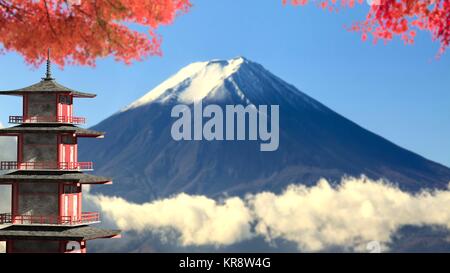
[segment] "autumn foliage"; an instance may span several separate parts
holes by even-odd
[[[3,47],[2,51],[16,51],[24,57],[26,62],[35,65],[41,64],[46,58],[47,48],[52,48],[52,61],[62,66],[68,63],[86,65],[94,65],[96,58],[112,55],[118,60],[128,63],[134,60],[139,60],[150,55],[159,55],[161,38],[154,32],[158,27],[165,24],[170,24],[179,13],[186,12],[191,5],[189,0],[0,0],[0,42]],[[144,33],[131,29],[132,24],[147,27],[148,32]]]
[[[95,65],[95,61],[98,57],[113,56],[117,60],[129,63],[135,60],[140,60],[150,55],[160,55],[161,38],[155,31],[159,26],[172,23],[177,15],[187,11],[191,6],[190,0],[0,0],[0,51],[16,51],[24,57],[26,62],[35,65],[41,64],[46,58],[47,49],[52,48],[52,61],[62,66],[68,64]],[[350,29],[361,32],[362,39],[367,40],[369,33],[376,42],[380,40],[388,41],[398,35],[408,44],[413,43],[418,30],[430,32],[434,40],[440,41],[440,53],[444,52],[450,43],[450,0],[282,0],[284,4],[303,5],[313,2],[318,3],[320,7],[334,11],[344,7],[352,7],[358,4],[371,3],[366,19],[353,24]],[[149,31],[143,32],[135,30],[134,25],[144,26]]]
[[[440,49],[439,53],[442,54],[448,47],[450,43],[450,0],[319,0],[314,2],[319,3],[320,7],[333,11],[343,7],[352,7],[357,3],[370,5],[370,9],[364,21],[354,23],[350,30],[362,32],[362,40],[368,39],[368,34],[372,35],[375,42],[379,40],[389,41],[395,36],[399,36],[408,44],[413,43],[418,30],[428,31],[432,34],[432,39],[440,42]],[[313,1],[307,0],[283,0],[283,4],[305,5]]]

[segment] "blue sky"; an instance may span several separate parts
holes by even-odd
[[[416,42],[413,46],[404,46],[402,41],[397,40],[386,45],[362,42],[359,34],[346,31],[344,26],[363,19],[368,9],[367,5],[331,14],[311,5],[304,7],[284,7],[279,0],[248,0],[244,1],[228,0],[192,0],[194,6],[190,12],[179,17],[174,24],[160,29],[159,33],[163,35],[163,57],[153,57],[129,66],[116,62],[111,58],[99,60],[96,68],[84,67],[66,67],[63,72],[54,68],[54,75],[60,83],[73,88],[97,93],[98,97],[93,100],[78,100],[76,115],[88,117],[90,127],[137,99],[184,66],[192,62],[213,59],[227,59],[237,56],[243,56],[263,65],[275,74],[349,119],[399,145],[450,167],[450,54],[446,54],[439,60],[434,59],[440,44],[432,41],[428,33],[419,32]],[[44,67],[36,70],[25,64],[20,56],[13,52],[0,56],[0,86],[1,90],[23,87],[38,81],[44,72]],[[21,100],[17,98],[0,97],[0,121],[6,125],[8,115],[19,115]]]

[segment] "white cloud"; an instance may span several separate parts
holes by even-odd
[[[450,191],[423,192],[416,195],[404,192],[393,186],[380,181],[372,181],[367,179],[346,178],[341,185],[335,188],[331,187],[326,180],[319,181],[317,185],[309,188],[304,186],[291,186],[279,196],[272,193],[263,193],[250,197],[249,203],[253,210],[257,221],[256,232],[268,238],[281,238],[296,242],[301,250],[316,251],[331,246],[338,246],[352,248],[360,248],[370,241],[389,242],[393,234],[401,227],[405,225],[441,225],[450,229],[450,209],[442,209],[450,206]]]
[[[151,231],[164,231],[161,229],[173,229],[181,233],[180,241],[182,245],[223,245],[232,244],[249,238],[253,235],[250,230],[252,217],[250,211],[246,206],[243,200],[236,198],[229,198],[220,203],[203,196],[190,196],[186,194],[180,194],[175,197],[141,205],[130,203],[121,198],[100,196],[88,196],[87,199],[92,201],[99,205],[103,212],[113,219],[114,219],[118,227],[124,230]]]
[[[174,197],[143,204],[133,204],[119,197],[88,196],[88,199],[100,206],[104,213],[116,223],[118,227],[125,231],[147,232],[152,231],[162,232],[172,230],[178,231],[180,235],[179,240],[182,245],[229,245],[262,235],[266,240],[281,239],[296,242],[300,251],[319,251],[334,246],[343,247],[352,250],[366,250],[366,244],[371,241],[378,241],[382,243],[389,243],[393,234],[403,225],[438,225],[450,229],[450,190],[427,191],[417,194],[408,193],[382,181],[374,181],[364,178],[344,178],[340,186],[333,187],[325,180],[321,180],[313,187],[298,185],[292,185],[279,195],[267,192],[250,195],[243,199],[237,197],[229,198],[221,202],[202,196],[190,196],[186,194],[180,194]]]

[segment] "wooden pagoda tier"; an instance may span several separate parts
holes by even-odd
[[[95,94],[77,91],[66,87],[58,83],[51,77],[50,60],[47,60],[47,75],[38,83],[21,89],[0,91],[0,95],[22,96],[23,102],[22,116],[10,116],[9,121],[17,126],[0,129],[0,136],[13,137],[17,138],[17,160],[0,162],[0,185],[11,185],[11,212],[0,212],[0,241],[6,241],[7,253],[40,252],[86,252],[86,241],[99,238],[111,238],[119,236],[120,231],[90,227],[89,225],[100,222],[100,213],[82,211],[82,185],[112,184],[111,178],[86,174],[81,171],[93,170],[93,162],[78,162],[78,137],[103,138],[105,133],[79,127],[74,124],[83,124],[86,119],[73,116],[73,98],[95,98]]]
[[[4,161],[0,162],[0,171],[29,170],[34,170],[47,171],[51,170],[70,171],[93,171],[93,162],[78,162],[65,158],[61,158],[60,154],[64,152],[64,147],[59,147],[63,145],[62,138],[69,136],[75,144],[71,147],[76,150],[76,139],[80,137],[103,138],[105,133],[78,127],[72,124],[58,124],[52,123],[46,124],[40,123],[38,124],[35,123],[31,124],[23,124],[13,127],[0,129],[0,136],[9,136],[18,138],[18,161]],[[36,160],[36,158],[29,157],[29,160],[25,160],[23,149],[35,147],[35,153],[43,153],[51,145],[55,145],[57,155],[52,158],[47,157],[45,160]],[[56,143],[51,143],[51,138],[55,139]],[[37,136],[41,137],[41,140],[37,140]],[[42,149],[37,149],[39,144]],[[74,149],[71,153],[75,153]]]
[[[17,225],[12,225],[4,228],[0,229],[0,240],[7,241],[7,253],[86,253],[86,242],[91,240],[102,239],[117,238],[121,230],[103,229],[87,226],[68,227],[60,226],[53,226],[25,225],[21,226]]]

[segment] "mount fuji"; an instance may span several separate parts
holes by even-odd
[[[240,196],[265,190],[279,192],[290,184],[315,184],[320,177],[338,183],[343,176],[366,176],[373,179],[383,178],[397,184],[402,190],[417,191],[423,188],[446,188],[450,180],[450,169],[402,148],[348,120],[276,76],[257,63],[240,57],[229,60],[215,60],[190,64],[130,105],[92,128],[107,132],[106,138],[98,142],[90,140],[80,144],[80,160],[94,160],[97,173],[114,178],[114,185],[92,189],[107,195],[118,195],[135,202],[144,202],[182,192],[218,197],[224,194]],[[187,104],[192,110],[196,101],[204,105],[215,104],[224,107],[228,105],[279,105],[279,149],[272,152],[260,152],[259,143],[252,141],[174,141],[171,136],[171,127],[174,121],[170,111],[176,104]]]

